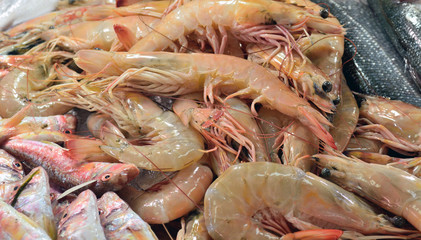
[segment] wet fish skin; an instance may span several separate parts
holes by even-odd
[[[377,95],[390,98],[394,100],[400,100],[421,107],[421,93],[410,73],[405,68],[405,63],[382,29],[368,6],[359,1],[349,0],[314,0],[313,2],[327,4],[332,14],[336,16],[346,29],[347,33],[346,37],[356,44],[357,52],[353,60],[344,65],[343,71],[351,90],[361,93],[371,95]],[[350,41],[345,41],[345,51],[343,60],[344,62],[351,58],[355,53],[355,49]]]
[[[36,167],[27,175],[30,176],[34,174],[29,182],[15,198],[15,203],[13,206],[15,209],[29,217],[48,233],[51,238],[54,239],[56,238],[56,229],[52,207],[50,199],[50,193],[49,178],[47,172],[41,167]]]
[[[421,77],[421,0],[413,1],[381,0],[368,0],[368,4],[376,15],[377,18],[390,38],[392,42],[402,56],[409,61],[409,62]]]
[[[61,187],[66,189],[93,180],[97,181],[88,187],[97,193],[102,193],[108,191],[116,191],[120,189],[135,177],[139,172],[138,168],[132,164],[118,163],[92,162],[84,162],[72,157],[67,150],[54,143],[40,142],[22,139],[11,139],[1,146],[7,151],[22,160],[24,165],[26,165],[30,168],[41,166],[46,170],[52,181]]]
[[[97,200],[95,194],[89,190],[85,190],[84,192],[80,193],[76,199],[69,205],[62,216],[58,226],[58,240],[63,239],[84,239],[88,240],[101,239],[106,240],[100,221],[97,204]]]
[[[146,239],[157,240],[157,238],[148,223],[147,223],[142,219],[130,208],[128,204],[121,199],[116,193],[112,192],[106,192],[98,201],[98,207],[102,226],[103,226],[105,234],[108,240],[127,239]]]
[[[47,240],[51,239],[46,232],[33,221],[29,218],[16,210],[11,206],[4,202],[5,201],[0,200],[0,239],[17,239],[28,240],[32,239],[43,240]]]
[[[11,155],[6,152],[5,150],[0,149],[0,184],[8,183],[20,180],[24,177],[24,172],[23,167],[21,162]]]

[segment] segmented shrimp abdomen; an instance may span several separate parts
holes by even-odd
[[[371,207],[359,198],[330,182],[310,173],[306,174],[298,168],[269,162],[252,162],[232,166],[210,185],[205,195],[205,219],[209,234],[215,239],[276,239],[274,234],[264,229],[276,229],[278,233],[286,234],[289,230],[281,229],[280,224],[286,220],[300,230],[306,230],[318,228],[329,228],[356,231],[364,233],[385,232],[382,226],[390,226],[377,215]],[[276,222],[280,225],[272,224]]]

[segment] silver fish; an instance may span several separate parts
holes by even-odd
[[[58,239],[74,239],[80,240],[84,239],[88,240],[101,239],[106,240],[101,224],[98,212],[97,201],[95,194],[89,190],[85,190],[84,192],[80,193],[76,199],[69,205],[62,216],[58,226]]]
[[[404,1],[398,0],[368,0],[369,5],[381,23],[392,42],[402,56],[407,59],[413,68],[415,68],[416,72],[421,76],[421,6],[421,0]]]

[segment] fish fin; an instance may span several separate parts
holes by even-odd
[[[65,142],[65,145],[68,150],[69,156],[73,158],[73,159],[77,159],[84,162],[118,162],[116,159],[106,154],[101,148],[104,144],[103,142],[97,139],[85,139],[80,138],[76,139],[71,139]]]
[[[58,196],[56,200],[57,201],[74,192],[91,184],[97,181],[95,180],[92,180],[88,181],[73,187],[67,190]]]

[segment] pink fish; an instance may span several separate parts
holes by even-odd
[[[47,172],[53,182],[58,185],[66,189],[92,180],[96,181],[88,187],[96,193],[101,193],[107,191],[116,191],[120,189],[135,177],[139,172],[138,168],[133,164],[117,163],[93,162],[84,162],[73,157],[68,150],[53,143],[40,142],[22,139],[11,139],[2,146],[6,151],[22,160],[24,164],[32,168],[38,166],[42,166]]]
[[[97,205],[97,200],[95,194],[89,190],[85,190],[84,192],[80,193],[78,197],[69,205],[62,216],[58,226],[58,239],[106,239],[100,221]]]

